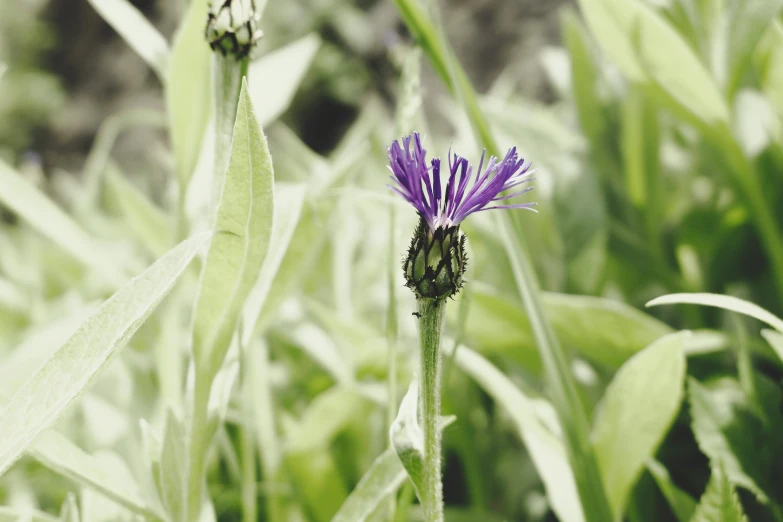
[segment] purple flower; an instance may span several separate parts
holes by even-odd
[[[485,167],[483,153],[474,177],[473,166],[468,163],[467,159],[455,154],[449,157],[449,168],[448,179],[443,189],[441,175],[441,159],[433,158],[429,167],[426,162],[426,151],[422,146],[422,139],[418,132],[402,138],[402,147],[397,140],[388,149],[391,177],[397,186],[388,186],[412,204],[433,231],[459,225],[469,214],[490,209],[520,208],[533,210],[534,203],[512,204],[496,204],[532,190],[531,186],[504,196],[500,194],[536,179],[527,177],[536,170],[530,170],[531,163],[519,158],[515,147],[510,149],[501,161],[491,156]]]

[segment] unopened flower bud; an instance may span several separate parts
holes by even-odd
[[[439,227],[433,231],[428,227],[423,217],[417,227],[405,260],[403,266],[407,286],[414,292],[417,298],[444,299],[452,296],[458,292],[462,286],[466,267],[465,236],[459,230],[459,226]]]
[[[211,48],[225,56],[230,55],[238,59],[247,57],[264,34],[259,28],[261,13],[256,6],[256,0],[211,0],[206,31],[206,36]]]

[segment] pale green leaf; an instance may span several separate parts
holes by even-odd
[[[160,78],[164,78],[169,51],[166,41],[157,29],[144,17],[142,13],[127,0],[88,0],[104,20],[113,27],[133,50],[157,73]]]
[[[594,426],[592,438],[605,487],[615,518],[622,518],[630,493],[646,463],[654,454],[677,414],[683,397],[683,381],[685,373],[684,339],[690,332],[679,332],[663,337],[627,361],[616,374],[605,394],[599,415]]]
[[[0,159],[0,184],[3,188],[0,192],[0,203],[6,206],[27,222],[40,233],[84,264],[85,266],[102,274],[113,282],[124,281],[125,277],[121,260],[112,258],[99,244],[62,210],[34,186],[8,165]]]
[[[251,98],[261,102],[257,110],[257,117],[261,125],[265,126],[277,119],[288,107],[292,100],[320,45],[320,38],[315,34],[310,34],[251,63],[248,73]]]
[[[170,130],[181,194],[185,194],[186,189],[196,167],[212,107],[211,93],[212,89],[211,69],[212,65],[212,52],[205,39],[204,30],[207,18],[207,0],[192,0],[184,20],[175,38],[167,76],[165,91],[170,123]]]
[[[646,304],[647,307],[672,304],[696,304],[700,305],[720,308],[726,310],[735,312],[752,317],[773,327],[777,331],[783,333],[783,320],[777,317],[773,314],[753,303],[731,296],[717,294],[703,293],[681,293],[667,295],[656,298]]]
[[[548,429],[536,411],[537,405],[511,382],[506,376],[483,357],[464,346],[457,348],[456,361],[461,370],[467,374],[499,404],[505,409],[514,421],[520,436],[525,445],[544,484],[550,504],[561,522],[581,522],[585,521],[573,473],[562,442],[557,435]]]
[[[90,383],[118,350],[123,347],[165,296],[209,237],[203,234],[185,241],[157,261],[141,274],[130,281],[99,308],[58,351],[54,353],[28,381],[19,388],[0,415],[0,424],[6,428],[0,432],[0,474],[4,473],[19,457],[39,433],[51,425]]]
[[[654,82],[664,89],[672,98],[702,121],[709,124],[729,121],[729,111],[720,91],[706,69],[686,42],[664,17],[643,3],[636,0],[580,0],[579,3],[593,34],[603,49],[613,60],[631,82]]]
[[[50,469],[77,483],[91,488],[124,507],[144,517],[164,520],[165,516],[159,510],[147,505],[142,496],[140,487],[130,472],[126,464],[116,454],[104,451],[91,455],[87,454],[62,435],[53,430],[48,430],[37,437],[30,450],[30,454],[37,460]]]
[[[712,475],[705,491],[701,498],[694,514],[690,522],[747,522],[738,496],[727,476],[720,466],[712,468]]]
[[[251,340],[258,332],[258,322],[268,295],[298,224],[306,195],[305,186],[301,184],[281,183],[275,185],[275,208],[269,248],[257,280],[247,298],[242,314],[242,346],[248,346]]]
[[[655,460],[650,460],[647,464],[647,469],[655,481],[676,517],[679,522],[689,522],[696,508],[697,503],[690,495],[683,491],[674,484],[667,469],[659,462]]]
[[[74,334],[79,327],[96,309],[98,305],[75,308],[71,312],[45,324],[35,327],[25,336],[23,340],[0,360],[0,392],[6,396],[10,396],[61,346]]]
[[[227,351],[246,298],[257,279],[268,250],[273,220],[273,167],[265,136],[255,117],[246,82],[244,81],[238,104],[231,151],[214,226],[216,233],[212,238],[202,272],[200,289],[196,303],[193,336],[193,349],[198,371],[213,375],[220,367]]]
[[[394,449],[390,448],[378,456],[333,518],[331,522],[365,522],[373,512],[387,496],[395,492],[404,482],[407,475]]]

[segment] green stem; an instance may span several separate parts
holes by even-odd
[[[258,518],[257,491],[256,478],[256,465],[253,440],[251,433],[252,427],[248,421],[242,427],[239,435],[240,439],[242,464],[241,462],[242,474],[242,518],[243,522],[256,522]]]
[[[441,408],[440,385],[441,362],[440,351],[440,341],[444,323],[445,300],[418,299],[421,359],[421,375],[419,383],[419,390],[424,440],[424,454],[422,474],[421,502],[424,509],[424,522],[443,522],[443,502],[441,472],[441,433],[437,426]]]
[[[209,445],[211,432],[208,428],[208,405],[212,382],[210,378],[205,381],[201,373],[197,371],[194,386],[194,393],[189,434],[190,445],[189,447],[187,495],[187,508],[184,522],[197,522],[200,513],[202,492],[204,486],[206,454]]]

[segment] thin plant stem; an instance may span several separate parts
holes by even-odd
[[[200,512],[202,491],[204,486],[205,474],[206,453],[208,448],[210,435],[208,428],[208,406],[211,387],[211,378],[206,381],[202,373],[197,371],[194,385],[194,389],[189,436],[190,443],[189,448],[187,494],[187,506],[185,522],[197,522]]]
[[[444,324],[445,301],[432,299],[418,299],[419,331],[420,338],[421,374],[419,382],[420,411],[424,435],[424,452],[420,498],[423,508],[425,522],[443,522],[443,500],[441,470],[441,434],[438,428],[441,406],[440,386],[441,372],[440,340]]]

